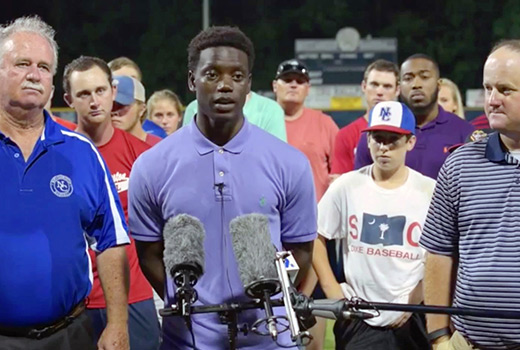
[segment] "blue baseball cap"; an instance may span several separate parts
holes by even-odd
[[[145,102],[145,91],[144,87],[141,82],[129,76],[113,76],[113,84],[117,86],[117,93],[114,101],[124,106],[132,104],[135,101]]]
[[[394,101],[385,101],[377,103],[369,113],[368,127],[362,131],[365,132],[379,130],[393,132],[401,134],[415,134],[416,120],[412,112],[405,104]]]

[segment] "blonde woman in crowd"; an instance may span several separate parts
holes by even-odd
[[[147,118],[162,127],[167,134],[169,135],[176,131],[182,124],[182,112],[183,106],[178,96],[173,91],[166,89],[154,92],[147,102]]]
[[[446,78],[439,78],[439,85],[438,102],[442,107],[446,111],[453,113],[460,117],[461,119],[465,119],[464,111],[461,94],[456,84],[452,81]]]

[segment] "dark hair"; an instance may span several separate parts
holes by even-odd
[[[255,55],[253,45],[251,41],[241,30],[236,27],[224,26],[213,26],[201,32],[192,39],[188,47],[188,69],[194,71],[198,64],[200,57],[200,52],[205,49],[213,47],[226,46],[235,48],[244,52],[248,57],[248,64],[249,72],[252,71]]]
[[[63,76],[63,87],[64,91],[68,94],[70,93],[70,76],[74,71],[78,71],[82,72],[90,69],[96,66],[106,73],[108,81],[111,83],[112,81],[112,74],[106,62],[100,58],[87,56],[81,56],[68,64],[65,68]]]
[[[122,56],[114,59],[107,63],[111,71],[115,71],[119,69],[127,66],[132,68],[136,70],[137,74],[137,75],[136,79],[140,81],[142,80],[142,72],[136,62],[127,57]]]
[[[437,62],[431,57],[425,54],[421,53],[417,53],[410,56],[406,59],[403,62],[403,64],[408,61],[415,59],[423,59],[429,61],[433,64],[436,71],[438,77],[440,77],[440,70]]]
[[[505,40],[501,40],[494,45],[490,52],[490,54],[491,54],[501,48],[504,47],[514,51],[520,52],[520,40],[518,39],[503,39]]]
[[[390,61],[382,59],[378,59],[367,66],[365,70],[363,80],[366,81],[371,71],[374,70],[384,72],[389,72],[394,73],[397,83],[399,80],[399,70],[398,66],[394,63]]]

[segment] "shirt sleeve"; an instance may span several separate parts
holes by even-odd
[[[288,182],[286,194],[286,199],[281,211],[281,239],[282,243],[300,243],[312,241],[317,237],[317,233],[316,226],[317,222],[316,217],[316,200],[312,174],[309,162],[302,154],[301,158],[304,166],[300,167],[292,167],[300,170],[297,174],[295,171]]]
[[[97,252],[101,252],[109,248],[116,246],[131,243],[127,233],[127,227],[125,222],[123,210],[114,183],[107,167],[99,152],[96,149],[94,152],[97,159],[95,160],[97,175],[95,176],[98,189],[97,202],[97,207],[95,211],[95,215],[90,223],[85,230],[89,240],[91,249]]]
[[[185,110],[183,115],[182,126],[184,126],[190,123],[194,117],[197,112],[197,100],[193,100],[193,101],[189,103]]]
[[[264,110],[265,118],[261,118],[262,124],[261,128],[285,142],[287,142],[287,137],[285,123],[285,115],[283,109],[274,101]]]
[[[367,140],[367,135],[366,133],[362,133],[362,134],[357,144],[357,145],[354,164],[354,169],[356,170],[373,163],[368,147]]]
[[[318,205],[318,233],[322,236],[328,239],[338,239],[345,238],[346,234],[345,230],[346,224],[344,220],[347,213],[346,201],[342,201],[342,194],[346,192],[343,190],[344,183],[344,179],[343,177],[333,182],[323,196]]]
[[[420,239],[420,245],[428,251],[435,254],[446,255],[452,255],[457,251],[459,238],[458,225],[458,209],[460,194],[459,181],[457,159],[453,157],[456,153],[449,157],[440,170],[433,196],[426,219],[423,232]]]
[[[332,118],[333,117],[327,116],[329,121],[328,124],[328,147],[329,151],[327,156],[329,174],[331,173],[333,162],[334,155],[335,141],[339,131],[338,127]]]
[[[147,171],[146,163],[143,161],[143,157],[139,157],[134,164],[131,173],[129,182],[128,197],[129,226],[134,239],[140,241],[148,241],[152,242],[162,240],[162,230],[164,226],[164,221],[162,217],[160,206],[157,203],[157,199],[151,187],[147,181],[150,175]]]

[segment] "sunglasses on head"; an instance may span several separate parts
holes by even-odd
[[[308,74],[307,68],[304,66],[298,63],[287,63],[283,65],[282,65],[279,70],[278,75],[284,74],[284,73],[292,71],[298,71],[304,74]]]

